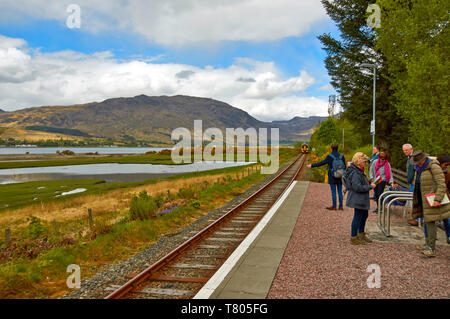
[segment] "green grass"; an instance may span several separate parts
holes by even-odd
[[[73,190],[77,188],[82,188],[91,189],[98,183],[105,182],[99,179],[100,180],[68,180],[46,181],[41,181],[21,183],[17,183],[0,185],[0,210],[20,208],[29,205],[44,202],[60,200],[65,200],[65,196],[60,198],[54,196],[61,193]],[[70,197],[74,195],[66,195]]]
[[[130,220],[129,214],[119,222],[111,226],[107,233],[98,235],[93,238],[89,236],[79,238],[75,244],[57,247],[43,252],[33,259],[20,257],[0,264],[0,298],[48,298],[53,295],[68,292],[65,281],[68,275],[66,271],[68,264],[78,264],[81,268],[82,280],[94,274],[98,266],[127,258],[131,256],[160,237],[190,223],[203,214],[221,204],[217,199],[221,199],[242,193],[245,189],[267,176],[256,173],[237,180],[231,176],[213,184],[192,186],[193,193],[181,192],[177,196],[189,195],[185,206],[175,209],[169,213],[155,218],[140,220]],[[200,204],[196,207],[192,206],[193,201]],[[107,218],[107,216],[98,216],[96,218]]]
[[[24,168],[31,167],[44,167],[55,166],[78,165],[110,163],[129,164],[134,164],[177,165],[172,161],[171,154],[149,154],[147,155],[140,155],[118,156],[110,155],[112,156],[93,158],[80,158],[58,159],[47,160],[27,161],[0,162],[0,169]],[[282,148],[280,151],[280,159],[283,154],[292,153],[293,149]],[[245,154],[245,161],[249,160],[249,154]],[[187,163],[177,164],[179,165],[183,165]],[[237,158],[237,154],[235,154],[235,159]],[[224,152],[224,160],[226,155]],[[258,159],[259,161],[259,154]]]
[[[177,180],[186,178],[222,174],[231,174],[242,170],[242,166],[203,171],[180,174],[167,177],[155,178],[138,182],[124,182],[102,183],[105,181],[100,179],[84,180],[68,180],[44,181],[17,183],[0,185],[0,213],[7,209],[15,209],[38,203],[44,203],[54,201],[64,201],[75,197],[93,194],[102,194],[112,190],[129,188],[156,183],[161,180]],[[294,157],[298,153],[293,149],[281,149],[279,154],[280,166]],[[85,192],[55,198],[56,192],[67,192],[76,188],[87,188]],[[46,187],[42,189],[38,189],[38,187]]]
[[[171,155],[151,154],[147,155],[113,156],[94,158],[63,159],[51,160],[25,161],[4,162],[0,162],[0,169],[24,168],[29,167],[42,167],[55,166],[78,165],[110,163],[129,164],[160,164],[175,165],[171,159]]]

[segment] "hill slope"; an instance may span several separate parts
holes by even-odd
[[[325,118],[319,117],[302,118],[296,117],[289,121],[262,122],[254,118],[244,111],[223,102],[211,99],[186,96],[168,96],[152,97],[140,95],[132,98],[118,98],[108,99],[102,102],[68,106],[50,106],[36,107],[10,112],[0,112],[0,126],[6,127],[25,128],[31,126],[40,126],[50,128],[63,128],[76,130],[94,137],[110,138],[114,140],[132,139],[163,143],[171,143],[170,136],[172,130],[178,127],[186,127],[192,131],[194,120],[199,119],[203,120],[203,130],[209,127],[217,127],[225,132],[225,128],[280,127],[280,140],[296,140]]]

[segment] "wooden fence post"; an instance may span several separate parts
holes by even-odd
[[[9,245],[11,238],[11,232],[10,228],[6,228],[5,231],[5,241],[6,245]]]
[[[54,235],[57,236],[58,234],[56,220],[54,219],[53,221]]]
[[[94,219],[93,221],[92,209],[90,208],[88,208],[88,210],[89,224],[91,229],[93,227]]]

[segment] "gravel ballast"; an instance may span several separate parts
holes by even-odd
[[[324,209],[331,204],[331,192],[328,184],[310,183],[304,203],[291,238],[267,298],[442,298],[450,298],[450,246],[442,243],[436,246],[436,258],[426,258],[413,244],[405,243],[376,242],[355,246],[350,244],[350,228],[353,216],[353,209],[345,207],[344,211],[331,211]],[[368,265],[378,264],[381,274],[381,288],[369,288],[367,281],[372,273],[367,271]],[[375,221],[375,215],[370,212],[368,220]],[[372,201],[372,210],[376,207]]]
[[[232,208],[247,198],[270,180],[274,176],[268,175],[265,179],[254,185],[248,189],[242,194],[234,198],[223,206],[208,213],[189,225],[171,235],[162,237],[155,243],[142,250],[143,251],[126,260],[110,265],[103,266],[94,276],[81,281],[80,289],[76,289],[60,298],[66,299],[93,299],[104,298],[121,285],[125,284],[130,279],[128,275],[139,273],[164,256],[191,237],[198,232],[222,216]],[[285,164],[281,169],[289,164]]]

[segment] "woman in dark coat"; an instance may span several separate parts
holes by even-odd
[[[350,243],[356,245],[361,244],[365,244],[372,241],[367,236],[364,231],[367,218],[370,207],[369,191],[377,186],[374,183],[370,184],[368,179],[364,172],[364,168],[367,163],[367,156],[361,152],[357,152],[352,159],[352,163],[345,172],[344,179],[345,186],[349,192],[346,201],[346,206],[354,208],[354,215],[351,227],[351,236]]]

